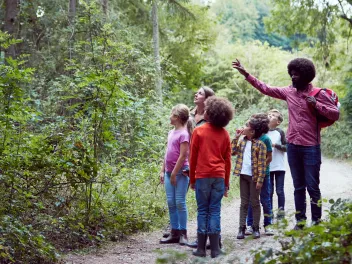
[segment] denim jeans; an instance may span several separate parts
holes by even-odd
[[[276,187],[276,192],[278,199],[278,209],[282,211],[284,211],[285,205],[284,183],[285,177],[285,171],[271,171],[270,173],[271,193],[271,207],[273,210],[273,202],[274,186],[275,183]]]
[[[196,197],[198,209],[198,213],[197,218],[198,227],[197,232],[203,234],[219,234],[221,230],[220,221],[221,201],[223,197],[225,189],[225,184],[223,178],[205,178],[203,179],[196,179]]]
[[[169,210],[170,223],[172,229],[183,230],[187,230],[187,223],[188,213],[186,203],[186,196],[188,188],[189,182],[189,177],[183,175],[181,170],[188,168],[188,166],[184,166],[177,174],[176,179],[176,186],[172,185],[170,180],[171,176],[171,172],[165,172],[164,183],[165,187],[168,206]]]
[[[264,227],[265,227],[272,224],[272,219],[271,196],[271,192],[270,175],[266,175],[260,193],[260,201],[262,205],[264,214]],[[249,204],[247,216],[247,226],[253,226],[253,215],[252,208],[251,204]]]
[[[321,155],[320,145],[312,146],[303,146],[291,144],[287,144],[287,150],[288,162],[290,167],[294,188],[294,194],[296,213],[296,218],[297,222],[304,221],[307,219],[306,214],[306,188],[310,196],[312,221],[319,222],[322,214],[322,208],[318,201],[321,200],[321,194],[319,186],[320,182],[320,177]]]

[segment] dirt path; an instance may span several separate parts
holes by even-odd
[[[160,245],[158,242],[161,236],[161,231],[149,233],[143,233],[130,237],[126,240],[118,243],[112,244],[103,249],[98,250],[95,254],[83,255],[68,255],[65,259],[65,263],[70,264],[90,264],[145,263],[154,264],[159,255],[155,250],[159,250],[173,249],[187,254],[187,260],[183,263],[199,263],[196,258],[192,256],[192,249],[175,244],[169,245]],[[277,246],[276,241],[271,237],[266,237],[264,234],[260,239],[247,241],[235,239],[238,229],[239,205],[239,199],[236,199],[222,208],[222,234],[224,242],[224,249],[228,254],[224,257],[215,261],[207,258],[205,261],[211,263],[251,263],[251,250],[263,246],[267,247],[272,246]],[[328,199],[347,198],[352,197],[352,166],[345,163],[324,158],[321,169],[321,190],[323,197]],[[294,212],[293,188],[291,176],[287,165],[285,184],[286,206],[286,214],[291,216]],[[189,234],[189,240],[194,241],[196,234],[196,220],[190,222],[188,226]],[[328,204],[323,204],[323,217],[327,208]],[[307,210],[308,221],[310,219],[310,208],[308,205]],[[291,225],[294,225],[294,220],[293,217],[289,218]],[[274,199],[274,209],[277,208],[276,196]]]

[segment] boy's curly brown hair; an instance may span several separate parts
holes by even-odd
[[[205,100],[205,109],[207,117],[207,121],[211,123],[213,125],[217,127],[225,127],[233,118],[233,116],[234,110],[232,105],[227,99],[214,96],[212,96]]]
[[[267,114],[263,113],[256,113],[258,114],[253,114],[249,120],[249,124],[252,130],[253,129],[255,132],[253,139],[254,138],[259,138],[262,134],[266,134],[269,130],[269,119]]]

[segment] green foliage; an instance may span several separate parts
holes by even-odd
[[[274,33],[268,33],[264,26],[264,19],[270,14],[271,6],[271,2],[267,0],[263,1],[253,0],[249,1],[239,0],[218,0],[211,7],[211,9],[223,27],[220,33],[226,35],[231,43],[234,43],[239,40],[244,41],[249,41],[258,40],[263,43],[267,43],[272,46],[281,47],[286,50],[291,50],[290,44],[291,40],[287,38]]]
[[[240,42],[233,44],[226,44],[219,42],[215,49],[213,54],[207,59],[208,63],[205,67],[206,75],[203,82],[214,88],[215,92],[220,96],[227,97],[234,105],[236,109],[245,109],[255,104],[259,101],[267,101],[274,102],[268,97],[263,96],[255,89],[236,71],[231,68],[231,62],[238,58],[250,73],[266,83],[278,86],[286,86],[289,82],[289,77],[286,70],[287,64],[293,57],[291,53],[283,51],[278,48],[270,47],[267,43],[263,44],[258,41],[244,43]],[[275,106],[279,100],[275,100]]]
[[[322,134],[322,145],[321,143],[323,153],[331,157],[344,159],[351,160],[352,138],[352,134],[347,132],[351,130],[351,125],[344,120],[340,120],[330,127],[323,129]]]
[[[127,234],[164,225],[167,221],[167,207],[164,189],[159,183],[158,175],[166,144],[171,105],[182,102],[192,106],[193,91],[201,85],[211,85],[219,96],[228,97],[237,108],[236,117],[227,128],[232,136],[235,128],[242,126],[251,114],[277,108],[287,117],[284,102],[262,96],[231,68],[231,61],[238,57],[249,71],[267,83],[280,86],[289,83],[286,67],[288,61],[299,54],[309,57],[317,50],[313,46],[294,54],[271,46],[285,46],[286,40],[264,32],[262,20],[271,12],[267,1],[217,1],[211,8],[182,1],[168,1],[168,5],[160,4],[159,11],[161,54],[165,96],[164,105],[156,104],[154,91],[155,71],[153,59],[151,9],[150,1],[110,1],[107,14],[103,13],[100,1],[90,0],[78,1],[75,20],[68,20],[67,0],[21,1],[16,33],[21,42],[0,31],[1,56],[0,67],[0,205],[0,254],[2,262],[44,263],[57,261],[57,252],[99,245],[107,239],[115,241]],[[350,88],[351,70],[346,61],[350,54],[345,50],[348,28],[341,26],[335,43],[330,48],[335,57],[328,70],[324,61],[317,61],[318,82],[336,90],[342,100],[343,121],[323,132],[332,140],[323,143],[332,154],[348,158],[351,139],[347,136],[338,142],[339,135],[349,129],[345,121],[350,119]],[[190,218],[196,214],[195,194],[190,190],[187,200]],[[19,55],[16,59],[3,57],[3,50],[15,45]],[[238,178],[232,178],[230,199],[238,194]],[[193,16],[179,14],[172,3],[182,3],[183,12],[191,11]],[[4,18],[4,8],[0,14]]]
[[[256,251],[255,255],[255,259],[254,263],[350,263],[352,259],[351,255],[352,249],[352,225],[352,205],[351,201],[339,199],[335,202],[332,198],[329,202],[331,206],[327,220],[322,222],[318,225],[303,229],[302,231],[292,231],[280,232],[280,235],[276,238],[280,243],[282,247],[278,249],[274,248]]]
[[[187,254],[183,252],[180,252],[172,250],[167,250],[169,251],[159,251],[160,256],[157,258],[156,263],[171,263],[175,264],[185,260],[187,259]]]
[[[59,256],[56,253],[55,248],[46,241],[45,237],[32,227],[32,225],[26,225],[17,219],[10,216],[5,216],[1,218],[0,235],[0,255],[1,263],[52,263],[57,261]]]

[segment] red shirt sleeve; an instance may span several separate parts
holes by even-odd
[[[253,76],[252,75],[248,75],[248,76],[246,79],[250,84],[262,93],[271,97],[278,98],[276,99],[286,100],[287,91],[287,87],[283,88],[277,87],[273,87],[269,86],[263,82],[257,79]]]
[[[224,158],[225,162],[225,186],[229,188],[230,177],[231,167],[231,144],[230,137],[227,131],[226,132],[226,137],[225,154]]]

